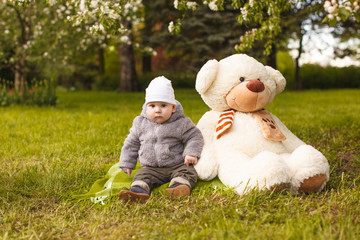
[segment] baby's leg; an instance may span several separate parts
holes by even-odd
[[[170,181],[170,178],[166,171],[163,171],[167,168],[163,168],[149,167],[145,166],[141,168],[140,168],[135,175],[132,182],[131,187],[136,186],[138,186],[144,189],[150,194],[151,191],[154,187],[162,185]]]
[[[196,183],[197,179],[197,173],[193,165],[187,166],[185,164],[181,164],[170,168],[169,167],[169,172],[171,180],[169,186],[166,191],[166,193],[174,197],[176,197],[189,196],[190,194],[191,189],[193,188]]]
[[[194,187],[197,181],[197,177],[198,177],[197,173],[193,165],[187,166],[185,164],[181,164],[168,169],[170,170],[169,171],[171,181],[170,182],[170,186],[171,186],[176,183],[178,183],[186,185],[191,189]]]

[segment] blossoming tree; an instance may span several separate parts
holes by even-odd
[[[93,35],[99,35],[110,34],[116,38],[120,44],[120,64],[121,66],[119,92],[139,91],[139,86],[135,69],[134,48],[137,45],[134,43],[133,30],[133,25],[136,25],[143,21],[141,9],[142,10],[143,6],[141,0],[135,0],[121,1],[113,0],[109,1],[93,0],[70,0],[71,4],[76,8],[77,14],[67,19],[71,20],[75,23],[81,22],[88,24],[92,24],[91,28]],[[53,2],[57,2],[54,0],[50,1]]]
[[[251,0],[243,1],[233,0],[229,1],[223,0],[203,0],[202,3],[208,5],[211,10],[216,11],[222,11],[225,4],[232,4],[234,9],[240,9],[239,14],[237,19],[240,24],[250,25],[250,24],[258,26],[248,30],[244,35],[239,37],[239,44],[235,45],[235,50],[239,52],[252,47],[256,40],[265,40],[265,49],[264,53],[267,55],[271,53],[272,44],[281,31],[281,14],[291,8],[296,8],[297,5],[303,2],[309,2],[319,9],[317,11],[324,11],[328,13],[323,22],[329,22],[330,25],[334,25],[340,21],[345,21],[350,17],[354,17],[358,23],[360,21],[359,0],[333,0],[329,1],[319,0],[275,0],[259,1]],[[199,6],[196,1],[182,0],[174,0],[174,7],[180,11],[184,12],[189,11],[195,11]],[[181,29],[181,23],[182,19],[179,19],[175,22],[170,22],[169,27],[169,31],[175,34],[179,33]],[[183,13],[183,18],[186,16]]]
[[[350,16],[359,22],[359,0],[333,0],[329,1],[321,0],[276,0],[260,1],[248,0],[244,1],[232,0],[204,0],[200,1],[180,0],[173,0],[174,7],[180,11],[183,17],[169,23],[168,30],[174,34],[179,34],[181,30],[182,21],[186,16],[186,11],[196,11],[201,3],[207,5],[212,11],[222,11],[225,5],[231,4],[232,8],[240,10],[237,20],[240,24],[248,26],[255,26],[248,30],[243,36],[239,36],[239,43],[234,46],[236,51],[240,52],[253,47],[255,41],[260,40],[264,43],[264,54],[269,56],[276,40],[281,31],[281,14],[286,11],[296,8],[299,4],[306,2],[314,7],[318,11],[328,13],[323,22],[329,22],[330,25],[334,25],[339,21],[346,21]],[[82,0],[80,1],[71,1],[80,9],[79,14],[74,18],[81,19],[88,14],[92,16],[99,16],[100,22],[107,31],[114,30],[123,34],[126,39],[132,41],[131,35],[131,31],[124,22],[130,22],[135,24],[143,21],[142,15],[137,11],[142,8],[141,0],[125,1],[106,1]],[[120,20],[120,27],[114,16],[113,11],[119,14]],[[131,76],[132,70],[122,76],[123,79],[126,75]],[[131,86],[131,78],[128,78],[127,85]],[[128,64],[124,61],[123,66],[132,66],[132,64]],[[125,59],[132,61],[131,55]]]
[[[79,45],[103,39],[109,36],[116,38],[120,44],[121,80],[119,91],[133,91],[138,89],[133,50],[137,45],[134,41],[134,30],[144,21],[142,0],[67,0],[0,0],[0,28],[1,32],[0,39],[0,60],[3,64],[13,68],[15,73],[15,84],[17,89],[24,89],[27,67],[29,62],[40,61],[47,58],[53,61],[59,58],[65,60],[72,51],[56,51],[61,46],[67,49],[63,40],[67,36],[72,36],[78,32],[82,33],[82,39],[79,44],[73,42],[72,45]],[[261,40],[265,43],[264,52],[267,56],[271,51],[272,45],[281,31],[281,13],[295,6],[300,2],[309,1],[318,7],[318,11],[324,11],[328,13],[324,21],[332,25],[340,21],[344,21],[350,17],[359,22],[359,0],[276,0],[259,1],[249,0],[204,0],[200,1],[174,0],[172,5],[182,13],[184,19],[187,11],[196,11],[200,3],[204,4],[214,11],[223,11],[225,3],[240,11],[236,21],[246,26],[253,26],[243,36],[239,36],[239,43],[234,46],[236,51],[240,52],[252,47],[256,40]],[[182,20],[181,18],[169,23],[169,31],[173,33],[180,33]],[[72,22],[74,28],[64,28],[66,21]],[[48,49],[44,48],[46,39],[52,43]]]
[[[14,84],[15,90],[23,95],[26,85],[26,80],[31,68],[38,70],[51,69],[49,76],[55,72],[54,69],[58,69],[62,67],[68,71],[71,71],[70,61],[78,51],[83,51],[95,43],[99,45],[108,37],[106,34],[94,36],[90,33],[90,26],[78,22],[73,25],[67,22],[67,17],[75,15],[75,8],[69,1],[57,1],[51,4],[44,0],[31,1],[27,0],[18,1],[12,0],[1,0],[0,3],[0,33],[0,68],[10,68],[14,73]]]

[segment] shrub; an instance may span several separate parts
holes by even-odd
[[[120,78],[120,76],[118,75],[109,76],[105,75],[106,76],[101,76],[96,78],[94,82],[93,89],[94,90],[113,91],[117,90],[119,86]]]
[[[1,79],[0,80],[0,106],[5,106],[21,104],[26,105],[51,106],[56,105],[57,98],[55,88],[55,82],[51,80],[43,80],[39,81],[35,80],[31,81],[29,85],[26,85],[23,93],[15,90],[11,82]]]
[[[360,88],[360,68],[353,66],[340,68],[328,66],[327,67],[323,67],[316,65],[307,64],[302,66],[300,70],[300,74],[303,84],[303,89],[323,89],[346,88]]]

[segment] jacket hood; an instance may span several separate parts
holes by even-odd
[[[182,105],[176,100],[175,99],[176,105],[176,109],[174,113],[171,116],[165,123],[170,122],[176,121],[177,119],[185,117]],[[142,111],[140,115],[141,116],[145,118],[150,120],[151,121],[148,117],[146,113],[146,103],[144,103],[142,107]]]

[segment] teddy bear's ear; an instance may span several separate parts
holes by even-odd
[[[276,83],[276,94],[278,94],[282,92],[285,88],[286,84],[286,81],[284,77],[280,72],[281,71],[276,70],[269,66],[265,66],[265,67],[267,71],[271,77]]]
[[[205,93],[209,88],[211,86],[217,75],[219,63],[217,60],[213,59],[208,61],[204,64],[200,70],[197,75],[195,87],[197,91],[201,94]]]

